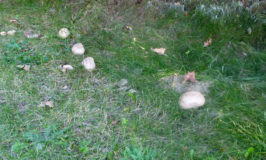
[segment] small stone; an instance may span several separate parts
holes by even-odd
[[[72,53],[75,55],[83,55],[85,53],[85,49],[82,43],[79,43],[75,44],[72,48]]]
[[[190,91],[185,93],[180,97],[179,102],[179,104],[182,109],[189,109],[198,108],[204,105],[205,103],[205,98],[200,92],[196,91]]]

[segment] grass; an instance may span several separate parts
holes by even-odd
[[[74,12],[76,4],[63,6],[58,4],[40,7],[36,4],[29,5],[3,2],[0,5],[0,30],[16,29],[18,31],[14,37],[0,37],[0,149],[0,159],[134,159],[139,160],[162,159],[203,159],[207,160],[224,159],[263,159],[265,155],[265,92],[266,88],[265,77],[266,70],[265,39],[265,24],[255,21],[246,13],[214,21],[209,17],[195,10],[190,12],[188,16],[177,10],[164,10],[157,12],[152,7],[145,11],[140,8],[123,8],[118,17],[111,17],[105,14],[106,10],[105,6],[97,2],[89,3],[81,12]],[[180,109],[178,105],[178,99],[181,95],[173,90],[164,88],[159,79],[174,74],[183,74],[194,70],[199,81],[211,81],[210,93],[206,95],[207,103],[202,109],[186,111]],[[89,56],[95,57],[97,68],[91,77],[81,66],[82,58]],[[85,56],[75,56],[71,54],[71,39],[83,43],[86,49]],[[31,28],[45,35],[43,39],[26,39],[22,33],[26,28]],[[129,80],[128,87],[137,90],[137,94],[126,91],[121,91],[116,84],[124,78]],[[69,28],[72,34],[68,40],[62,40],[57,37],[57,31],[63,27]],[[73,65],[74,71],[63,74],[57,67],[66,63]],[[167,56],[160,56],[150,51],[150,48],[159,48],[165,46]],[[40,103],[49,100],[54,102],[55,108],[39,107]],[[19,70],[15,65],[28,64],[32,66],[30,72]],[[203,47],[203,42],[212,37],[213,43],[208,47]],[[124,25],[132,25],[133,31],[127,31],[123,29]],[[8,22],[16,17],[20,25]],[[250,26],[254,32],[250,35],[246,32]],[[144,12],[142,17],[135,19],[140,11]]]

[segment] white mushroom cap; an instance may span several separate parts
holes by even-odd
[[[59,33],[59,37],[63,39],[67,38],[70,34],[70,32],[67,28],[63,28],[61,29],[60,29]]]
[[[75,55],[83,55],[85,53],[85,49],[82,43],[79,43],[75,44],[72,48],[72,53]]]
[[[89,57],[85,58],[82,62],[82,64],[85,68],[87,70],[90,72],[96,68],[96,65],[93,58],[92,57]]]
[[[68,70],[73,70],[74,68],[70,65],[66,64],[68,65],[64,65],[60,66],[60,68],[62,72],[66,72]]]
[[[205,103],[205,98],[200,92],[196,91],[190,91],[185,93],[180,97],[179,102],[179,104],[182,109],[189,109],[198,108],[204,105]]]
[[[5,32],[0,32],[1,37],[2,36],[6,36],[7,33]]]
[[[15,30],[11,30],[7,32],[8,35],[13,36],[15,35],[16,31]]]

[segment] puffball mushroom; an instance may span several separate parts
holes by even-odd
[[[63,28],[59,30],[59,37],[63,39],[67,38],[70,34],[70,32],[67,28]]]
[[[92,69],[93,71],[96,67],[94,60],[92,57],[89,57],[85,58],[82,62],[82,64],[85,68],[87,70],[90,72],[92,72]]]
[[[5,32],[0,32],[1,37],[2,36],[6,36],[7,33]]]
[[[85,53],[85,49],[82,43],[79,43],[75,44],[72,48],[72,53],[75,55],[83,55]]]
[[[185,93],[180,97],[179,102],[179,104],[182,109],[189,109],[198,108],[204,105],[205,103],[205,98],[200,92],[196,91],[189,91]]]
[[[13,36],[15,35],[16,31],[15,30],[11,30],[7,32],[8,35]]]

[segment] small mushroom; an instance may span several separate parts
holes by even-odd
[[[7,32],[7,35],[14,36],[16,32],[15,30],[11,30]]]
[[[60,66],[61,71],[65,73],[67,70],[73,70],[74,68],[70,65],[64,65]]]
[[[92,57],[88,57],[86,58],[82,61],[82,65],[84,66],[87,71],[92,72],[96,67],[94,60]]]
[[[72,48],[72,53],[75,55],[83,55],[85,53],[85,49],[82,43],[79,43],[75,44]]]
[[[4,32],[0,32],[1,37],[2,36],[6,36],[7,34],[7,33],[3,31]]]
[[[182,109],[189,109],[198,108],[204,105],[205,103],[205,98],[200,92],[196,91],[189,91],[185,93],[180,97],[179,102],[179,104]]]
[[[63,39],[67,38],[70,34],[70,32],[67,28],[63,28],[59,30],[59,37]]]

